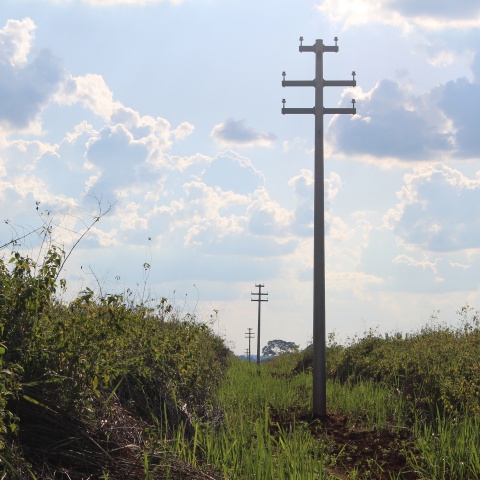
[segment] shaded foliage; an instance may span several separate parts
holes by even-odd
[[[72,302],[64,304],[56,300],[57,279],[62,263],[63,251],[51,246],[41,265],[15,251],[9,262],[0,260],[0,467],[20,477],[34,475],[38,478],[53,478],[55,472],[65,472],[71,478],[84,478],[89,475],[105,475],[111,478],[124,478],[126,465],[134,469],[144,468],[152,438],[148,430],[163,423],[171,433],[180,425],[188,430],[194,421],[209,419],[213,422],[219,414],[214,401],[214,394],[225,370],[229,353],[222,339],[213,334],[209,327],[188,314],[182,318],[164,298],[154,306],[137,305],[121,295],[111,294],[97,297],[87,288]],[[174,469],[169,456],[169,471],[177,469],[177,478],[200,478],[178,463]],[[161,459],[149,454],[149,468],[160,468],[155,478],[167,478],[161,467]]]
[[[368,332],[363,338],[353,340],[349,345],[343,346],[332,342],[327,348],[327,377],[347,384],[369,381],[380,382],[404,397],[412,414],[426,415],[430,418],[436,418],[438,411],[452,415],[469,413],[480,414],[480,314],[468,306],[464,306],[459,312],[460,321],[459,326],[433,325],[426,326],[417,332],[404,335],[400,333],[381,335],[373,331]],[[311,369],[312,351],[311,347],[303,351],[295,369],[299,371]]]

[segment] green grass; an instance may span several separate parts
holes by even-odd
[[[182,458],[191,463],[198,461],[212,465],[221,472],[224,478],[233,479],[259,478],[266,479],[325,479],[323,462],[325,446],[324,442],[314,439],[310,432],[300,421],[286,426],[273,418],[285,418],[292,405],[297,409],[299,400],[304,403],[304,410],[308,411],[306,396],[302,394],[304,385],[309,383],[308,375],[291,379],[287,383],[266,373],[262,367],[258,374],[256,366],[232,359],[228,373],[218,393],[218,400],[224,412],[224,418],[221,426],[214,430],[208,425],[196,424],[193,439],[179,438],[173,449],[181,452]]]
[[[343,384],[337,380],[327,380],[327,403],[329,407],[329,411],[347,416],[349,424],[356,424],[360,423],[371,429],[387,430],[404,426],[406,419],[406,408],[403,399],[395,390],[371,381],[364,381],[352,384]]]
[[[430,424],[419,421],[415,422],[413,429],[416,440],[416,446],[421,454],[417,455],[409,454],[409,460],[416,471],[424,478],[432,478],[440,480],[457,479],[473,479],[480,478],[480,419],[476,417],[452,418],[439,415],[435,424]]]

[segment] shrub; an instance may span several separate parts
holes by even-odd
[[[0,259],[0,458],[16,476],[31,464],[37,470],[50,462],[64,469],[73,462],[70,443],[91,452],[90,457],[73,463],[90,465],[88,471],[79,472],[77,478],[87,473],[102,474],[101,462],[107,464],[103,450],[107,451],[114,434],[118,451],[132,448],[132,431],[140,431],[135,436],[138,449],[146,446],[148,428],[159,428],[165,420],[175,429],[181,422],[188,429],[195,421],[216,416],[214,395],[225,370],[229,351],[224,344],[207,326],[188,314],[182,317],[163,298],[159,305],[151,307],[126,301],[122,295],[112,294],[97,297],[92,290],[86,289],[72,302],[64,305],[55,298],[58,273],[62,263],[62,252],[52,246],[41,265],[15,252],[9,264]],[[112,420],[112,411],[121,413],[119,419]]]

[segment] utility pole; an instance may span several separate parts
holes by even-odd
[[[282,114],[313,114],[315,118],[315,145],[314,174],[315,178],[314,195],[314,265],[313,310],[313,412],[315,416],[326,417],[326,342],[325,319],[325,237],[324,214],[324,125],[323,118],[325,114],[356,114],[355,102],[352,98],[352,108],[324,108],[323,103],[323,88],[333,86],[356,86],[355,72],[352,73],[353,80],[323,80],[323,52],[338,52],[338,37],[334,37],[335,46],[325,46],[322,39],[317,39],[313,46],[303,46],[303,37],[300,37],[299,52],[314,52],[316,57],[315,79],[310,81],[285,81],[286,73],[282,72],[283,78],[282,87],[315,87],[315,106],[311,108],[285,108],[286,99],[282,100],[283,105]]]
[[[258,302],[258,318],[257,341],[257,366],[260,367],[260,341],[261,309],[261,303],[269,300],[266,298],[262,298],[262,296],[268,296],[268,292],[262,294],[261,290],[265,286],[262,284],[256,284],[255,287],[258,288],[258,293],[254,292],[251,292],[251,295],[259,297],[257,298],[253,298],[250,300]]]
[[[249,327],[248,330],[249,331],[245,333],[245,338],[248,338],[248,361],[250,364],[251,360],[251,339],[254,338],[254,333],[252,332],[252,328]]]

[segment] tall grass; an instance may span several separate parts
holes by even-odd
[[[262,415],[266,405],[272,410],[281,415],[294,408],[299,412],[308,412],[310,408],[311,375],[303,373],[298,375],[292,375],[269,368],[269,364],[262,364],[260,369],[251,364],[232,359],[228,373],[218,392],[218,400],[230,411],[242,411],[254,418]]]
[[[248,478],[271,479],[325,479],[324,462],[325,443],[314,438],[302,422],[294,422],[286,427],[278,421],[279,417],[285,418],[290,408],[302,409],[302,405],[307,409],[307,401],[302,394],[304,384],[309,382],[307,375],[294,379],[287,383],[266,373],[263,368],[258,371],[255,366],[232,359],[228,374],[218,393],[218,400],[224,411],[224,420],[219,428],[215,429],[200,423],[195,424],[195,432],[192,438],[181,437],[173,447],[184,459],[193,464],[199,461],[208,464],[221,471],[222,475],[228,479],[244,479]]]
[[[212,429],[203,424],[196,424],[193,441],[185,437],[179,438],[175,447],[189,463],[201,462],[211,465],[227,479],[256,478],[296,478],[303,479],[334,478],[329,473],[332,467],[346,469],[343,462],[349,454],[336,445],[334,454],[325,436],[314,436],[308,426],[311,403],[312,376],[309,370],[295,369],[300,357],[292,354],[261,365],[260,370],[254,365],[232,360],[227,374],[216,396],[225,416],[220,428]],[[380,377],[342,381],[331,377],[327,382],[327,401],[329,413],[345,417],[347,427],[353,430],[373,431],[380,435],[391,431],[399,439],[385,448],[401,448],[410,466],[405,466],[418,478],[447,480],[480,478],[480,456],[477,449],[480,444],[480,418],[474,412],[455,416],[444,409],[444,403],[430,404],[425,408],[414,410],[412,400],[421,395],[413,389],[406,394],[400,379],[391,382],[390,371],[385,371],[385,383]],[[377,453],[372,449],[369,457],[364,457],[363,463],[351,467],[348,478],[403,478],[402,473],[388,470],[388,466],[377,460]],[[420,335],[428,339],[424,348],[435,346],[432,331],[423,330]],[[446,337],[463,345],[464,339],[442,332],[440,337],[444,342]],[[428,395],[425,382],[420,382],[417,386],[424,395]],[[406,341],[418,348],[417,342],[407,337]],[[383,341],[376,341],[376,348],[384,348]],[[399,349],[400,355],[404,356],[406,351]],[[369,355],[379,355],[372,349]],[[471,356],[473,352],[467,352],[464,357]],[[431,364],[435,363],[433,350]],[[429,413],[436,407],[435,415]]]
[[[413,430],[416,440],[416,446],[421,455],[409,453],[407,458],[416,471],[424,478],[430,478],[438,480],[465,479],[480,479],[480,418],[473,416],[468,416],[460,418],[452,418],[439,413],[436,423],[426,423],[419,419],[414,423]]]
[[[324,479],[323,461],[325,444],[314,439],[309,431],[300,425],[293,425],[287,430],[271,422],[268,409],[265,415],[252,421],[245,419],[240,415],[235,418],[230,417],[220,429],[212,430],[197,424],[193,439],[179,438],[173,448],[187,461],[194,466],[198,463],[211,465],[222,474],[224,478],[231,479],[259,478],[266,479]]]
[[[368,380],[356,383],[351,383],[343,384],[337,380],[327,380],[327,402],[329,406],[329,411],[344,415],[347,418],[350,425],[359,423],[370,429],[386,430],[391,429],[402,428],[406,422],[406,408],[405,403],[401,395],[394,389],[388,388],[380,384]]]

